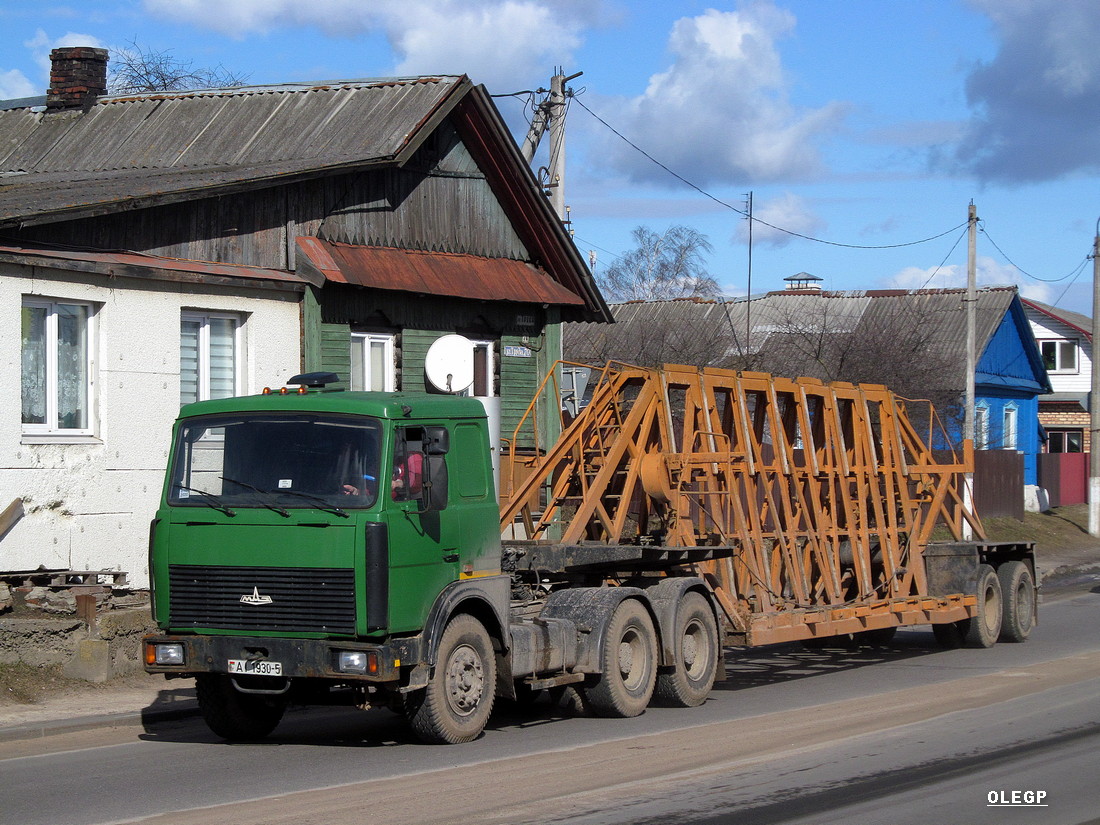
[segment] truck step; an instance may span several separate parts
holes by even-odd
[[[582,673],[566,673],[555,676],[539,678],[530,677],[523,680],[523,684],[529,687],[533,690],[538,690],[578,683],[583,681],[586,676]]]

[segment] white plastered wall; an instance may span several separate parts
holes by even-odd
[[[22,497],[25,516],[0,540],[0,571],[48,569],[122,570],[134,587],[147,587],[147,530],[159,502],[172,425],[179,408],[180,313],[185,309],[239,313],[242,319],[243,394],[254,393],[269,385],[281,386],[300,369],[300,295],[296,293],[127,279],[0,263],[0,363],[5,391],[0,392],[0,509]],[[95,304],[93,354],[93,438],[50,440],[22,435],[20,367],[20,312],[22,297],[31,295]]]

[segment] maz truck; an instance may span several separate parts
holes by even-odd
[[[608,364],[585,407],[550,446],[513,436],[498,498],[486,412],[477,399],[452,395],[341,391],[330,372],[296,376],[292,388],[186,405],[177,419],[161,504],[149,534],[154,618],[161,631],[144,639],[145,669],[171,678],[194,677],[201,712],[212,731],[231,740],[269,735],[290,703],[387,706],[405,715],[417,737],[430,744],[467,742],[481,734],[498,696],[515,699],[572,686],[594,714],[622,717],[640,715],[651,702],[690,708],[704,702],[723,667],[723,644],[887,643],[899,626],[931,625],[942,645],[987,647],[999,639],[1024,641],[1037,619],[1033,546],[960,540],[963,521],[982,528],[959,494],[968,458],[937,459],[917,434],[901,403],[883,387],[840,385],[684,366],[653,370]]]

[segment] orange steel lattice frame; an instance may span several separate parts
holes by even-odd
[[[963,505],[964,476],[973,468],[972,444],[965,442],[963,457],[946,447],[935,456],[908,417],[904,403],[884,386],[781,378],[762,373],[668,365],[659,370],[610,363],[600,373],[589,402],[554,445],[530,461],[525,480],[505,486],[512,494],[502,502],[502,529],[519,521],[529,539],[546,540],[553,530],[561,530],[560,544],[654,544],[672,547],[731,546],[732,556],[693,565],[710,585],[734,633],[755,644],[930,622],[954,621],[974,615],[974,595],[929,596],[922,555],[937,524],[945,525],[958,542],[966,520],[978,537],[985,537],[978,517]],[[534,420],[533,406],[515,434]],[[929,404],[929,430],[938,423]],[[949,444],[941,425],[939,443]]]

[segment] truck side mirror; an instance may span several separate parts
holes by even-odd
[[[449,451],[449,431],[446,427],[440,426],[430,426],[424,428],[424,452],[430,456],[439,456],[446,455]]]

